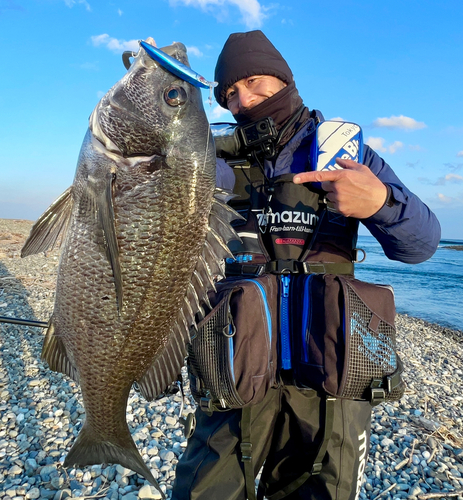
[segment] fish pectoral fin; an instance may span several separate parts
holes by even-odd
[[[65,374],[78,383],[79,381],[79,375],[77,370],[69,359],[63,342],[60,337],[56,333],[55,326],[52,318],[43,344],[41,358],[47,362],[51,370]]]
[[[73,205],[72,185],[58,198],[52,204],[39,218],[34,224],[28,237],[21,251],[21,257],[32,255],[52,249],[56,245],[59,240],[59,247],[64,239],[62,237],[66,231],[71,217]]]
[[[117,303],[119,314],[122,308],[123,294],[122,276],[119,255],[119,248],[117,240],[113,200],[113,192],[116,175],[109,171],[103,180],[92,177],[88,178],[87,191],[80,201],[80,209],[85,212],[92,212],[96,218],[96,222],[103,233],[104,237],[104,248],[107,259],[112,269],[115,287]]]
[[[138,473],[153,485],[161,494],[163,499],[166,498],[159,485],[149,469],[143,460],[128,430],[117,437],[117,442],[103,439],[88,425],[86,421],[71,449],[67,455],[64,462],[64,467],[68,467],[77,466],[82,467],[87,465],[102,464],[119,464]]]
[[[115,221],[113,203],[113,189],[115,178],[115,174],[108,175],[104,196],[99,198],[98,209],[99,216],[105,237],[106,243],[106,253],[112,269],[115,282],[117,304],[119,313],[121,312],[122,306],[123,295],[122,276],[119,257],[119,248],[116,235]]]

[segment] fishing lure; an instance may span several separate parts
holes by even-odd
[[[219,82],[213,82],[209,81],[193,70],[176,59],[170,56],[156,47],[144,41],[139,41],[140,46],[148,53],[148,55],[162,66],[180,78],[197,87],[202,88],[209,88],[210,92],[209,99],[210,104],[212,105],[212,94],[213,88],[217,86]]]

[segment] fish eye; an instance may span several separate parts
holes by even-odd
[[[184,88],[176,85],[175,86],[171,86],[166,89],[164,93],[164,98],[167,104],[173,107],[182,106],[187,100],[187,94]]]

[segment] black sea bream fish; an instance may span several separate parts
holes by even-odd
[[[207,290],[213,287],[212,275],[220,273],[219,261],[227,254],[226,241],[236,236],[228,224],[235,216],[234,212],[215,198],[215,150],[199,89],[173,75],[154,62],[141,47],[128,72],[101,100],[93,112],[80,154],[74,183],[36,222],[22,252],[23,257],[46,250],[55,244],[60,233],[64,236],[57,281],[55,306],[41,355],[53,370],[67,374],[80,384],[86,413],[85,422],[65,461],[65,466],[104,463],[118,463],[137,472],[156,485],[155,480],[139,454],[126,423],[126,405],[131,387],[136,381],[146,399],[153,399],[175,380],[183,364],[191,325]],[[161,50],[188,65],[185,45],[176,43]]]

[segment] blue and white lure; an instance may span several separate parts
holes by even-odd
[[[176,59],[170,56],[156,47],[144,41],[139,41],[140,46],[145,50],[150,57],[166,69],[175,75],[193,85],[200,88],[209,88],[210,92],[209,99],[210,104],[212,104],[212,94],[213,88],[217,86],[218,82],[212,82],[207,80],[202,76]]]

